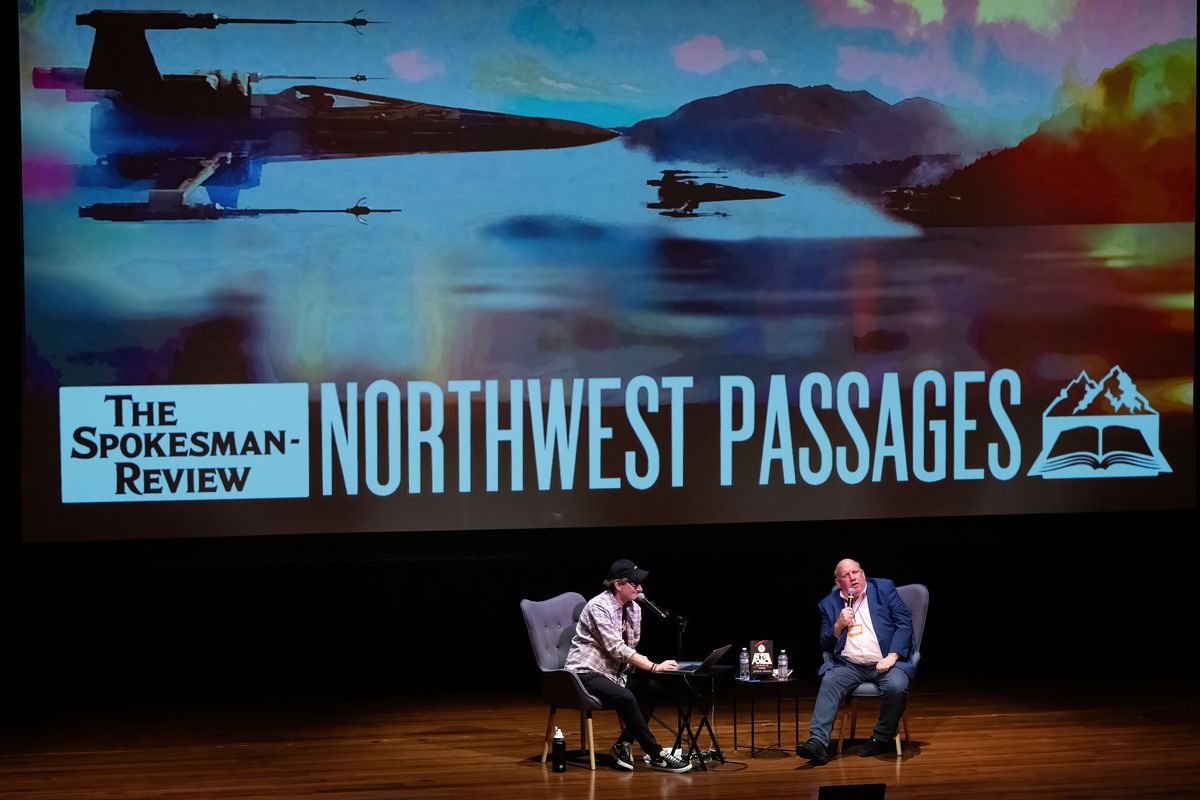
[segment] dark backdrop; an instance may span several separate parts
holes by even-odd
[[[816,603],[832,583],[832,567],[843,555],[860,559],[868,575],[926,584],[932,592],[921,680],[1052,686],[1074,683],[1083,675],[1121,682],[1139,673],[1138,655],[1150,645],[1175,592],[1185,590],[1189,576],[1182,544],[1195,524],[1195,511],[1146,514],[1058,515],[666,528],[337,535],[9,546],[5,584],[9,594],[9,703],[32,715],[66,706],[393,695],[462,689],[536,691],[535,669],[518,607],[521,598],[543,599],[563,591],[596,594],[608,562],[629,556],[651,572],[645,591],[659,603],[688,617],[684,656],[700,658],[714,646],[765,637],[788,649],[795,668],[816,670]],[[646,619],[643,650],[657,659],[673,655],[674,626]]]

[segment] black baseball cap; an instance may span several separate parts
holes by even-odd
[[[640,584],[644,582],[649,574],[647,570],[639,568],[633,561],[626,559],[621,559],[614,562],[610,567],[608,573],[608,579],[626,579],[635,584]]]

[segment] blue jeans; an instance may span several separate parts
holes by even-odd
[[[828,747],[833,724],[843,697],[861,683],[876,683],[881,693],[879,718],[871,737],[881,741],[890,741],[895,735],[906,705],[909,681],[907,674],[894,667],[886,672],[877,672],[874,666],[838,665],[824,673],[813,711],[810,726],[810,736]]]

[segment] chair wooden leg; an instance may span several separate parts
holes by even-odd
[[[839,726],[838,731],[839,753],[844,750],[845,744],[844,730],[845,726],[845,717],[848,712],[851,718],[850,737],[853,741],[856,731],[856,726],[859,698],[853,697],[848,700],[848,710],[844,704],[839,712]],[[907,722],[907,718],[902,716],[901,721],[903,732],[903,744],[907,744],[909,740],[909,734]],[[894,741],[897,757],[902,756],[902,744],[899,730],[894,737]]]
[[[899,732],[896,733],[895,740],[896,753],[898,757],[902,757],[902,746]],[[906,718],[902,716],[901,723],[903,727],[904,737],[904,743],[907,744],[909,740],[909,736],[907,722]]]
[[[554,723],[556,711],[555,707],[551,706],[548,719],[541,762],[546,763],[551,745],[554,729]]]
[[[589,765],[591,770],[595,771],[596,767],[595,762],[595,752],[594,739],[593,722],[591,712],[586,712],[586,731],[587,745],[589,757]]]

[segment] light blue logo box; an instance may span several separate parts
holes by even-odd
[[[1043,449],[1027,474],[1047,479],[1148,477],[1172,471],[1159,447],[1159,414],[1139,391],[1132,378],[1116,364],[1100,380],[1094,380],[1084,371],[1063,388],[1043,413],[1042,431]],[[1054,454],[1055,445],[1062,434],[1081,429],[1095,431],[1094,445],[1088,449]],[[1125,429],[1140,433],[1142,447],[1137,451],[1105,448],[1106,431]]]
[[[217,385],[66,387],[60,389],[60,442],[63,503],[296,498],[309,496],[308,385],[302,383]]]

